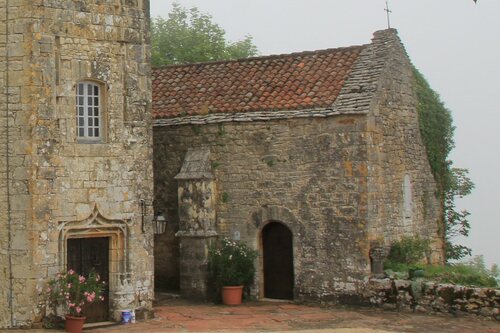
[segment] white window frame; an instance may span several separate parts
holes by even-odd
[[[102,142],[104,137],[103,127],[103,120],[102,85],[92,81],[80,81],[76,86],[76,135],[79,142]]]

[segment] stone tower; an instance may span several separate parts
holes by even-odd
[[[150,224],[152,213],[152,143],[150,110],[151,92],[148,37],[149,0],[0,0],[0,298],[0,327],[23,327],[41,320],[44,313],[43,298],[46,281],[60,271],[77,266],[93,265],[103,270],[109,282],[109,294],[100,318],[117,318],[121,309],[130,308],[148,311],[153,297],[153,239]],[[146,212],[141,211],[140,200],[146,201]]]

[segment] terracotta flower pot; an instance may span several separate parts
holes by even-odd
[[[65,328],[66,332],[75,333],[81,333],[83,329],[83,327],[86,317],[78,317],[67,315],[64,317],[66,318],[65,323]]]
[[[242,297],[243,287],[242,285],[240,286],[224,286],[222,289],[222,296],[223,304],[228,305],[240,305],[242,302]]]

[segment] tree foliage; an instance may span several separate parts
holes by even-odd
[[[471,193],[474,185],[468,176],[468,169],[451,168],[449,178],[449,184],[447,190],[444,194],[444,209],[446,225],[445,224],[446,244],[446,257],[450,259],[459,259],[471,254],[471,249],[462,245],[452,243],[451,240],[458,236],[468,236],[470,228],[470,224],[467,217],[471,214],[466,210],[456,211],[455,200],[458,196],[460,198]]]
[[[437,93],[433,91],[421,73],[414,69],[416,81],[416,91],[418,98],[418,110],[420,131],[425,145],[432,172],[436,181],[443,212],[442,221],[441,235],[445,242],[445,255],[447,260],[460,259],[471,254],[471,249],[465,246],[453,243],[453,239],[457,236],[468,236],[470,225],[467,217],[471,214],[465,210],[461,211],[456,210],[455,200],[471,193],[474,185],[468,176],[468,169],[453,168],[451,161],[447,158],[454,147],[453,135],[454,129],[451,113],[444,105]]]
[[[174,3],[167,19],[159,17],[154,18],[151,25],[152,63],[154,67],[166,65],[202,62],[243,58],[256,55],[258,51],[254,44],[250,36],[246,36],[243,40],[235,42],[229,42],[226,40],[225,31],[217,24],[213,22],[212,17],[208,14],[200,12],[196,7],[188,9]]]
[[[500,277],[500,272],[497,264],[492,264],[491,268],[490,270],[492,275],[498,280]]]

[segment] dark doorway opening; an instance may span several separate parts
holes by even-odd
[[[98,301],[84,306],[83,311],[86,318],[86,322],[100,322],[109,320],[109,237],[100,237],[98,238],[80,238],[68,239],[67,244],[67,270],[72,269],[79,274],[87,276],[93,270],[100,275],[101,279],[106,282],[106,289],[104,293],[105,301]]]
[[[263,259],[264,263],[263,267],[264,273],[264,297],[276,299],[293,299],[294,279],[293,256],[293,239],[292,232],[283,224],[276,222],[271,222],[264,227],[262,232]]]

